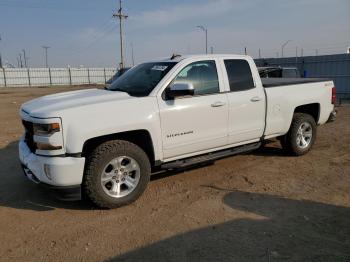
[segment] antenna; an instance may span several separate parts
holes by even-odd
[[[174,53],[171,57],[170,60],[173,60],[178,57],[182,57],[180,56],[182,55]]]

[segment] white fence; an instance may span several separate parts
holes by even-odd
[[[0,68],[0,87],[32,86],[68,85],[95,84],[103,84],[111,78],[116,72],[116,68]]]

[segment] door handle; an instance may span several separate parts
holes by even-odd
[[[218,101],[210,105],[213,107],[220,107],[225,105],[225,103],[220,101]]]
[[[261,100],[261,98],[257,96],[253,97],[249,100],[252,102],[257,102]]]

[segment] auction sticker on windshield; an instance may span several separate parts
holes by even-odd
[[[154,65],[151,69],[152,70],[156,70],[163,71],[169,66],[158,65]]]

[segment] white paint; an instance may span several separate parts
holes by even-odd
[[[28,102],[22,105],[22,109],[28,113],[21,112],[21,117],[30,121],[48,123],[60,119],[62,127],[59,134],[62,138],[63,150],[58,150],[56,154],[69,153],[80,153],[85,142],[89,139],[105,135],[134,130],[146,130],[150,135],[153,144],[155,159],[166,162],[234,146],[241,145],[257,141],[262,137],[265,126],[265,106],[267,102],[267,112],[266,127],[264,135],[269,138],[283,135],[288,131],[292,118],[294,110],[297,106],[312,103],[320,103],[320,113],[318,124],[325,123],[334,107],[331,103],[331,90],[333,86],[332,82],[322,82],[276,87],[266,89],[267,101],[265,95],[259,75],[253,60],[246,56],[224,55],[202,55],[177,58],[178,62],[147,97],[132,97],[125,93],[95,89],[76,91],[45,96]],[[212,60],[216,61],[220,89],[221,93],[175,99],[174,101],[163,101],[162,94],[177,74],[188,64],[204,60]],[[22,139],[20,143],[20,157],[22,162],[32,169],[40,173],[43,163],[48,163],[53,166],[53,172],[57,178],[56,182],[62,185],[66,179],[68,184],[81,181],[84,165],[84,158],[73,158],[51,157],[46,162],[46,157],[40,157],[33,153],[28,154]],[[242,59],[247,60],[252,70],[255,88],[241,92],[229,92],[229,87],[226,71],[223,63],[223,59]],[[46,142],[51,142],[56,144],[61,140],[57,137],[47,138]],[[53,155],[55,151],[40,153]],[[211,106],[217,103],[222,103],[219,107]],[[66,173],[72,175],[68,179]]]

